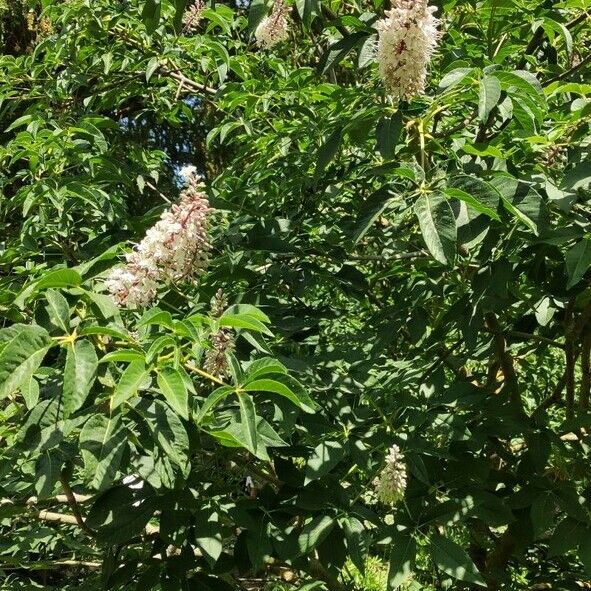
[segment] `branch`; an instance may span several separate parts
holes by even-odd
[[[70,502],[66,496],[67,495],[57,495],[54,497],[43,499],[33,496],[26,499],[16,499],[4,498],[0,499],[0,507],[5,505],[22,506],[30,506],[42,504],[66,504]],[[78,504],[86,503],[93,498],[91,495],[82,495],[73,493],[75,499]]]
[[[584,336],[581,353],[581,369],[582,375],[580,389],[579,402],[581,409],[585,410],[589,408],[589,403],[591,387],[591,331],[587,330]]]
[[[577,71],[590,63],[591,63],[591,54],[589,54],[577,64],[572,67],[564,72],[550,79],[543,84],[548,85],[552,83],[563,79],[568,77],[573,74]]]
[[[547,409],[551,406],[556,402],[560,400],[563,390],[566,384],[566,371],[558,381],[554,389],[551,394],[540,403],[533,412],[531,416],[534,416],[540,412]]]
[[[506,350],[503,332],[497,319],[495,313],[487,313],[485,318],[487,327],[493,334],[493,338],[496,352],[496,356],[500,364],[511,400],[518,403],[522,406],[522,402],[519,390],[517,378],[514,368],[512,356]]]
[[[549,338],[538,335],[520,331],[504,331],[500,334],[517,338],[529,340],[533,340],[538,341],[542,343],[548,344],[555,347],[563,349],[565,348],[565,344],[559,342]],[[487,332],[494,334],[494,333],[491,329],[487,329]]]
[[[339,17],[323,2],[320,4],[322,12],[327,19],[333,21],[337,21]],[[343,37],[349,36],[349,30],[341,24],[335,22],[334,25],[336,29],[340,32]]]
[[[217,94],[217,90],[213,88],[195,81],[187,77],[178,70],[171,62],[166,62],[176,68],[172,70],[162,66],[158,70],[163,74],[181,83],[183,86],[191,88],[200,92],[205,92],[211,95]]]
[[[60,481],[66,497],[71,508],[77,523],[82,530],[86,532],[89,536],[94,537],[95,533],[92,529],[87,526],[82,516],[75,496],[69,485],[63,471],[60,476]]]
[[[524,67],[526,63],[526,56],[532,54],[539,47],[546,37],[545,29],[540,25],[536,30],[532,38],[524,50],[524,54],[517,66],[518,70]],[[571,29],[582,22],[589,17],[589,13],[586,11],[565,24],[567,29]]]

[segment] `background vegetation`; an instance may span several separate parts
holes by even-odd
[[[396,106],[386,96],[375,65],[375,24],[390,4],[385,0],[296,0],[290,4],[290,38],[267,51],[255,46],[252,32],[271,7],[263,2],[209,2],[196,29],[182,26],[186,0],[0,0],[0,510],[0,571],[4,589],[226,590],[235,588],[356,589],[578,589],[591,577],[590,388],[591,315],[590,4],[588,0],[443,0],[437,4],[444,31],[430,70],[427,95]],[[211,206],[212,258],[199,282],[168,286],[148,311],[119,310],[104,289],[104,275],[178,197],[184,165],[194,165],[204,177]],[[409,476],[405,497],[395,508],[378,503],[371,484],[392,444],[401,446]],[[201,365],[222,329],[237,338],[226,376],[211,376]],[[220,288],[229,302],[222,312],[210,303]]]

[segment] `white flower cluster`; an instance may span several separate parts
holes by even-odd
[[[403,498],[405,492],[407,480],[407,475],[402,453],[397,445],[392,445],[386,458],[386,465],[379,476],[374,481],[374,485],[380,501],[386,504],[395,504]]]
[[[439,37],[438,26],[440,21],[432,14],[438,9],[428,6],[428,0],[394,0],[392,9],[386,11],[386,16],[375,24],[378,31],[377,58],[380,73],[389,94],[396,100],[408,100],[425,91],[428,64],[437,45]]]
[[[150,304],[156,297],[158,285],[165,281],[181,281],[202,272],[207,266],[209,259],[210,244],[207,230],[207,217],[210,210],[207,198],[196,178],[191,178],[182,194],[180,202],[162,214],[160,220],[148,230],[144,238],[133,251],[126,255],[126,264],[113,269],[105,281],[105,285],[119,306],[134,307],[144,307]]]
[[[187,9],[183,17],[183,25],[184,31],[193,32],[198,28],[202,18],[202,14],[205,7],[205,4],[203,0],[195,0]]]
[[[284,4],[283,0],[276,0],[273,11],[260,22],[255,31],[255,37],[256,41],[259,46],[267,49],[288,38],[288,22],[287,17],[288,9]]]

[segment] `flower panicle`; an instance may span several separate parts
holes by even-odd
[[[268,49],[287,39],[289,32],[287,16],[289,10],[285,5],[283,0],[276,0],[272,12],[268,15],[260,22],[255,31],[255,39],[259,47]]]
[[[205,4],[204,0],[195,0],[186,10],[183,16],[183,30],[187,32],[193,32],[197,30],[202,19],[202,14],[205,8]]]
[[[182,191],[180,201],[162,214],[159,221],[147,231],[145,236],[132,252],[126,254],[126,264],[113,269],[105,281],[105,285],[119,306],[132,307],[146,307],[156,298],[158,286],[164,282],[175,282],[191,278],[201,273],[207,268],[211,246],[208,233],[207,220],[210,209],[207,197],[197,178],[193,177],[188,180],[186,188]]]
[[[393,6],[376,25],[378,32],[377,57],[379,72],[388,93],[396,100],[409,100],[425,91],[427,76],[427,69],[440,37],[438,28],[440,21],[433,15],[437,8],[428,5],[428,0],[394,0]]]
[[[374,483],[379,500],[383,503],[393,505],[403,499],[406,488],[407,480],[407,473],[402,452],[397,445],[392,445],[386,458],[386,465],[378,477],[375,478]]]

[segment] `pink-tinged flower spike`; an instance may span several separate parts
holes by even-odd
[[[257,44],[261,47],[269,49],[278,43],[288,38],[288,22],[287,17],[288,9],[284,4],[283,0],[276,0],[272,12],[262,20],[255,30],[255,37]]]
[[[194,32],[198,28],[200,23],[202,19],[202,14],[205,8],[205,4],[203,0],[196,0],[188,7],[183,16],[183,30],[187,32]]]
[[[384,82],[387,92],[396,100],[410,100],[415,96],[424,92],[427,78],[427,68],[438,42],[440,35],[438,29],[439,21],[433,14],[437,8],[428,6],[428,0],[394,0],[392,9],[386,11],[384,18],[377,22],[376,27],[378,31],[377,58],[380,75]]]
[[[406,489],[407,477],[406,468],[401,451],[397,445],[393,445],[390,449],[386,461],[386,465],[379,476],[374,481],[378,497],[383,504],[395,504],[403,498]]]
[[[158,284],[167,281],[178,281],[190,278],[202,272],[208,266],[210,245],[207,227],[207,217],[210,210],[207,198],[196,178],[192,176],[181,196],[180,203],[173,206],[162,214],[160,220],[148,230],[143,240],[136,246],[135,250],[126,255],[126,265],[114,268],[106,279],[105,284],[118,305],[130,307],[145,307],[156,297]]]

